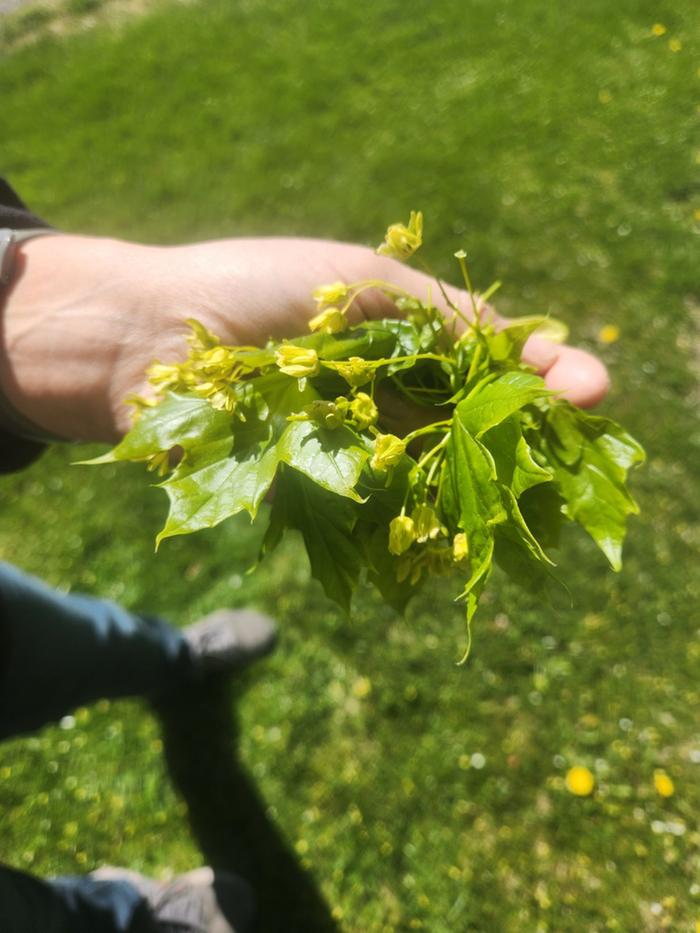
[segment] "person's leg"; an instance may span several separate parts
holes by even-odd
[[[0,865],[0,929],[9,933],[158,933],[159,928],[143,895],[131,884],[125,881],[99,881],[88,876],[46,882]]]
[[[159,619],[135,616],[112,602],[82,595],[60,594],[13,567],[0,563],[0,623],[4,631],[5,658],[0,678],[0,739],[33,730],[58,719],[75,708],[102,697],[120,697],[164,690],[186,677],[193,667],[188,643],[179,630]]]
[[[97,698],[162,693],[191,678],[241,669],[273,648],[276,630],[273,621],[252,611],[220,611],[181,631],[161,620],[133,615],[112,602],[79,595],[62,595],[11,566],[0,563],[0,740],[38,728]],[[183,876],[164,886],[139,876],[107,879],[87,876],[45,882],[0,865],[0,931],[10,933],[148,933],[175,927],[185,933],[203,930],[248,931],[253,902],[244,881],[230,876],[209,876],[206,869]],[[238,917],[235,927],[227,920]]]

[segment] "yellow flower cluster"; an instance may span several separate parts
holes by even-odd
[[[316,400],[306,405],[302,411],[294,413],[288,416],[288,421],[311,421],[321,426],[332,430],[338,428],[344,423],[350,404],[346,398],[340,396],[334,401]]]
[[[323,427],[334,429],[347,422],[358,430],[365,430],[376,422],[378,417],[378,410],[372,398],[364,393],[358,393],[352,401],[343,396],[336,397],[335,401],[323,400],[315,400],[305,406],[302,411],[293,413],[287,417],[289,421],[312,421]]]
[[[220,345],[217,338],[196,321],[188,321],[193,331],[189,339],[191,347],[188,358],[184,362],[166,365],[155,361],[147,370],[147,376],[151,385],[161,394],[167,391],[176,392],[188,392],[208,400],[215,409],[233,412],[237,403],[236,384],[256,368],[245,361],[246,348],[227,347]],[[131,401],[140,406],[151,405],[151,400],[135,398]]]
[[[397,566],[396,578],[398,583],[408,580],[411,585],[415,585],[421,577],[424,570],[433,575],[443,575],[448,573],[453,569],[452,552],[451,548],[443,546],[437,543],[430,542],[417,550],[413,550],[400,556]]]
[[[399,583],[407,579],[412,584],[418,582],[424,569],[434,574],[443,574],[449,572],[454,563],[464,560],[468,555],[467,535],[461,532],[455,536],[451,545],[445,541],[448,534],[447,530],[440,522],[433,508],[426,504],[420,504],[415,507],[411,516],[402,514],[390,521],[388,551],[401,559],[397,565],[397,579]],[[414,543],[421,547],[413,548]]]

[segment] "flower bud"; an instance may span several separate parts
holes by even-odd
[[[333,283],[319,286],[313,291],[313,297],[317,304],[321,307],[332,305],[342,302],[347,298],[348,293],[348,289],[345,283],[341,281],[337,281]]]
[[[353,419],[358,429],[363,430],[376,423],[378,416],[378,409],[372,398],[367,393],[359,392],[350,405],[350,411]]]
[[[354,356],[345,361],[324,362],[325,366],[339,373],[352,387],[356,388],[361,386],[372,380],[375,370],[375,366],[361,357]]]
[[[370,462],[372,468],[384,471],[396,465],[401,459],[405,452],[405,443],[397,437],[391,434],[381,435],[381,434],[376,437],[374,454]]]
[[[462,532],[456,534],[453,540],[452,554],[454,562],[459,562],[467,558],[469,549],[468,548],[468,541],[466,533]]]
[[[344,311],[337,307],[333,306],[327,308],[319,313],[309,321],[309,329],[313,332],[317,332],[325,334],[334,334],[344,332],[347,328],[347,320]]]
[[[415,539],[415,533],[414,522],[410,517],[403,515],[399,515],[390,521],[389,532],[389,540],[388,549],[394,555],[399,556],[409,549]]]
[[[407,260],[422,245],[423,216],[421,212],[411,211],[408,227],[403,224],[392,224],[387,230],[384,241],[377,250],[378,254],[401,260]]]
[[[290,344],[282,344],[278,349],[275,356],[275,361],[280,370],[287,375],[297,378],[302,378],[315,375],[319,368],[318,356],[315,350]]]
[[[443,529],[434,510],[429,506],[424,504],[416,507],[413,512],[413,517],[416,528],[416,535],[418,542],[423,543],[430,539],[434,539],[440,534]]]
[[[347,404],[344,406],[331,401],[321,400],[316,400],[305,406],[304,411],[306,418],[321,426],[332,430],[343,424],[348,400],[342,399]]]

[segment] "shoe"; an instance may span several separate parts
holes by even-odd
[[[255,901],[252,889],[246,881],[233,874],[215,871],[209,867],[203,867],[179,876],[168,882],[160,882],[127,869],[105,866],[91,873],[90,877],[97,881],[128,882],[141,894],[150,908],[158,930],[164,933],[251,933],[255,919]]]
[[[251,610],[222,610],[216,611],[181,631],[188,644],[196,677],[213,673],[223,673],[241,670],[257,659],[271,652],[277,639],[277,625],[271,618]]]

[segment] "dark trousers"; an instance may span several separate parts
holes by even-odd
[[[33,731],[94,700],[152,693],[168,689],[186,678],[191,668],[188,646],[178,630],[161,620],[133,615],[114,603],[86,596],[60,594],[7,564],[0,563],[0,740]],[[0,932],[5,933],[156,933],[156,928],[142,896],[127,882],[96,881],[88,876],[45,881],[0,865]]]

